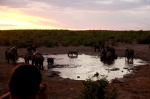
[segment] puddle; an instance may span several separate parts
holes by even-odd
[[[94,56],[82,54],[78,55],[78,58],[69,58],[67,54],[58,54],[56,55],[43,55],[45,59],[44,63],[44,67],[46,71],[48,69],[47,59],[49,57],[54,58],[54,66],[56,66],[57,67],[50,69],[53,71],[58,71],[60,72],[60,76],[64,78],[68,78],[78,80],[85,80],[94,76],[94,74],[98,73],[99,75],[103,75],[108,76],[107,78],[108,80],[116,78],[122,78],[123,76],[124,75],[130,73],[131,71],[127,70],[134,67],[134,66],[143,65],[147,63],[139,59],[134,59],[132,64],[129,64],[126,62],[124,57],[118,57],[118,59],[114,60],[113,64],[109,65],[102,62],[101,62],[99,57],[98,56]],[[19,57],[18,62],[24,62],[24,59]],[[96,79],[96,77],[92,79]]]

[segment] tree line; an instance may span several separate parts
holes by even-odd
[[[105,42],[109,42],[110,39],[112,45],[116,45],[119,43],[127,43],[132,44],[130,43],[135,42],[139,44],[149,44],[150,42],[150,31],[141,31],[143,30],[135,31],[121,31],[103,30],[0,30],[0,46],[15,46],[13,45],[20,47],[26,47],[26,43],[28,40],[32,40],[37,46],[45,46],[50,47],[62,45],[63,46],[77,46],[81,45],[88,46],[92,46],[92,45],[97,43],[100,44]]]

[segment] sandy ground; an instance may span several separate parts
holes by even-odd
[[[135,73],[130,75],[127,77],[122,78],[123,82],[118,81],[116,82],[111,83],[110,85],[115,87],[118,90],[119,94],[119,95],[118,99],[150,99],[150,74],[149,69],[150,71],[150,65],[148,64],[149,65],[138,66],[136,69]],[[78,99],[78,97],[82,88],[82,81],[76,80],[65,79],[60,77],[48,77],[46,71],[41,71],[43,76],[43,81],[48,82],[50,86],[50,94],[49,92],[50,99]],[[5,61],[4,51],[9,47],[1,46],[0,47],[0,92],[0,96],[8,91],[8,87],[7,84],[11,71],[16,65],[11,64],[7,64]],[[135,51],[135,58],[138,58],[146,61],[150,61],[150,50],[148,45],[144,45],[134,44],[132,45],[124,45],[114,46],[116,50],[116,54],[120,57],[122,57],[124,56],[124,52],[126,48],[133,48]],[[56,54],[67,53],[72,50],[78,51],[79,53],[92,54],[98,54],[101,52],[94,52],[94,50],[90,47],[81,46],[75,47],[71,46],[67,47],[63,47],[59,46],[61,47],[55,47],[51,48],[41,47],[37,48],[37,52],[38,51],[44,54]],[[26,49],[24,48],[19,48],[18,51],[19,56],[23,56],[26,52]]]

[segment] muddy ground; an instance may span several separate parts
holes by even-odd
[[[110,85],[113,86],[118,90],[119,94],[119,95],[118,99],[150,99],[150,74],[149,69],[150,71],[150,65],[148,64],[149,65],[138,66],[136,69],[135,73],[130,75],[131,76],[125,77],[123,78],[123,82],[119,82],[119,81],[111,83]],[[47,76],[47,72],[43,70],[41,70],[43,77],[43,81],[49,83],[50,92],[49,95],[50,99],[78,99],[80,92],[82,88],[82,81],[76,80],[66,79],[59,77],[49,77]],[[8,90],[8,88],[7,84],[11,71],[16,65],[11,64],[7,64],[5,61],[4,51],[9,47],[4,46],[0,46],[0,96],[7,92]],[[133,48],[135,51],[135,58],[138,58],[146,61],[150,61],[150,50],[148,45],[133,44],[131,45],[125,44],[127,45],[124,45],[114,46],[116,50],[116,54],[120,57],[124,57],[124,52],[126,48]],[[62,54],[67,53],[72,50],[75,50],[79,52],[79,53],[92,54],[98,55],[100,52],[94,52],[94,50],[90,47],[81,46],[75,47],[71,46],[67,47],[63,47],[61,46],[59,47],[55,47],[51,48],[41,47],[37,48],[37,52],[38,51],[44,54]],[[19,56],[23,56],[26,52],[26,49],[24,48],[19,48],[18,51]]]

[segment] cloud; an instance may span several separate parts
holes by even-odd
[[[145,29],[149,29],[150,23],[148,23],[150,20],[150,0],[0,0],[0,19],[3,20],[7,18],[7,20],[10,19],[15,20],[21,22],[26,22],[31,25],[47,26],[51,26],[69,29],[122,29],[137,29],[141,28]],[[4,14],[2,13],[7,12]]]
[[[41,5],[46,5],[42,7],[44,8],[44,7],[49,8],[51,9],[49,10],[73,10],[71,9],[78,10],[105,10],[107,11],[112,10],[110,11],[114,10],[116,11],[120,10],[124,10],[140,8],[141,7],[150,5],[150,0],[0,0],[0,5],[17,8],[26,7],[32,7],[33,5],[37,7],[41,7],[43,6]]]
[[[115,10],[115,11],[122,10],[126,10],[131,9],[129,10],[139,8],[145,6],[150,5],[150,0],[64,0],[66,1],[58,0],[33,0],[35,1],[42,2],[48,4],[49,6],[53,6],[56,9],[53,9],[53,10],[57,9],[56,10],[60,9],[58,10],[73,10],[71,9],[78,10],[108,10],[106,11],[112,10],[110,11]]]
[[[5,6],[13,8],[20,8],[25,7],[30,3],[26,0],[0,0],[0,6]]]
[[[0,24],[0,26],[16,26],[18,25],[8,24]]]

